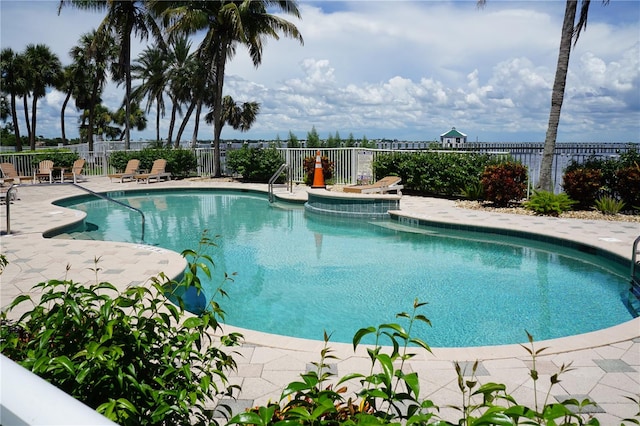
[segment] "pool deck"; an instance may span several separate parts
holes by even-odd
[[[176,277],[184,268],[186,262],[179,254],[160,248],[134,244],[42,238],[44,232],[81,220],[82,213],[52,205],[53,200],[84,193],[71,185],[20,185],[17,200],[10,205],[10,234],[6,236],[6,205],[0,205],[0,249],[10,262],[0,276],[0,306],[3,310],[17,295],[29,292],[34,284],[47,280],[68,278],[83,283],[95,282],[94,259],[99,258],[99,280],[110,282],[120,288],[143,283],[160,272]],[[622,419],[635,417],[640,408],[626,397],[640,397],[640,317],[618,326],[592,333],[535,343],[536,348],[548,347],[537,360],[539,400],[544,400],[551,375],[557,373],[562,364],[572,362],[575,369],[560,376],[561,382],[551,389],[551,401],[570,397],[581,399],[588,397],[597,402],[597,407],[590,408],[603,425],[618,425]],[[407,217],[438,222],[515,230],[572,240],[630,258],[634,239],[640,235],[640,223],[525,216],[456,208],[454,201],[402,195],[399,214]],[[458,348],[433,348],[432,354],[422,352],[407,363],[406,370],[419,373],[422,398],[431,399],[439,406],[462,404],[453,361],[460,361],[467,372],[474,361],[480,361],[476,374],[480,383],[496,382],[505,384],[509,393],[521,404],[534,406],[534,390],[529,375],[530,357],[519,344],[488,347]],[[246,407],[278,400],[284,386],[295,380],[318,360],[322,342],[277,336],[226,326],[224,332],[241,331],[246,341],[237,351],[238,370],[231,375],[231,382],[242,386],[242,392],[232,404],[235,413]],[[108,178],[96,177],[80,185],[97,192],[142,189],[149,190],[184,187],[239,188],[266,191],[266,185],[238,183],[207,179],[143,184],[110,182]],[[335,359],[330,367],[340,376],[354,372],[368,373],[370,365],[367,355],[361,351],[354,353],[350,344],[330,343]],[[275,194],[284,199],[305,200],[307,187],[299,186],[290,194],[283,188],[275,188]],[[458,419],[450,409],[443,409],[440,414],[449,420]],[[22,313],[14,311],[12,317]]]

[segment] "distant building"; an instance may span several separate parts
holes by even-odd
[[[459,148],[463,144],[467,142],[467,135],[456,130],[453,126],[452,129],[444,134],[440,135],[440,141],[443,148]]]

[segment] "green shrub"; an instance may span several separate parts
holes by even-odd
[[[217,304],[212,303],[211,310],[196,316],[186,314],[181,303],[172,304],[165,295],[169,292],[175,295],[182,291],[201,291],[198,274],[210,275],[211,257],[187,249],[183,254],[190,262],[181,282],[170,281],[161,273],[149,287],[135,285],[119,293],[110,283],[96,281],[95,285],[84,285],[68,280],[52,280],[38,284],[33,288],[43,296],[37,304],[27,295],[20,296],[11,303],[10,309],[30,300],[35,306],[15,324],[6,321],[6,312],[2,313],[2,325],[0,329],[0,350],[4,354],[57,387],[121,425],[190,424],[195,420],[204,421],[209,417],[204,405],[210,397],[230,395],[235,387],[227,382],[226,372],[237,365],[222,347],[238,344],[239,334],[224,335],[215,341],[213,334],[220,331],[219,319],[224,320],[224,313]],[[200,247],[213,244],[205,235]],[[215,293],[223,295],[222,283]]]
[[[435,152],[430,151],[415,153],[399,153],[381,154],[377,156],[373,164],[375,176],[379,178],[389,175],[396,175],[402,178],[405,190],[423,194],[449,196],[460,195],[463,189],[471,182],[478,181],[486,165],[491,164],[496,161],[491,156],[473,153]]]
[[[305,174],[304,178],[304,182],[306,185],[310,185],[313,183],[315,168],[316,157],[315,156],[311,157],[305,157],[303,161],[304,172]],[[326,184],[328,180],[333,179],[334,166],[333,162],[331,162],[327,156],[321,156],[321,161],[323,172],[323,177]]]
[[[615,215],[619,213],[625,206],[625,202],[609,196],[602,196],[595,201],[595,208],[599,211],[604,214],[611,215]]]
[[[577,207],[583,209],[591,207],[601,191],[603,179],[601,169],[583,168],[576,168],[565,172],[563,179],[563,188],[570,198],[577,202]]]
[[[233,172],[241,175],[243,180],[249,182],[256,182],[267,183],[273,175],[283,163],[284,161],[280,153],[274,148],[250,148],[246,146],[238,150],[228,151],[226,159],[226,167]]]
[[[197,159],[195,155],[191,150],[179,148],[175,149],[169,147],[167,148],[145,148],[139,151],[115,151],[110,154],[109,159],[109,165],[122,172],[130,159],[138,159],[140,162],[140,170],[151,170],[154,161],[161,158],[167,160],[166,171],[171,172],[173,177],[178,178],[184,178],[192,175],[197,170]]]
[[[499,164],[491,165],[487,166],[482,174],[481,181],[483,188],[484,186],[485,199],[497,205],[503,206],[508,204],[513,201],[518,201],[524,198],[527,184],[527,168],[520,163],[514,162],[507,162]]]
[[[534,191],[534,193],[529,200],[524,203],[523,204],[526,209],[534,211],[538,214],[545,215],[558,216],[564,212],[569,211],[576,202],[573,200],[565,193],[554,194],[553,192],[543,191]]]

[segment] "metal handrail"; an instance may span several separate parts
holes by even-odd
[[[141,242],[144,242],[145,226],[145,216],[143,212],[139,209],[132,206],[91,190],[76,183],[71,182],[65,183],[67,182],[61,184],[71,185],[87,192],[99,198],[103,199],[107,201],[113,202],[119,205],[137,212],[141,215],[142,220],[141,225]]]
[[[141,227],[141,242],[144,242],[145,226],[145,218],[144,214],[141,210],[136,208],[132,206],[91,190],[76,183],[70,182],[64,182],[58,184],[67,185],[71,185],[75,187],[107,201],[113,202],[119,205],[137,212],[141,215],[142,220]],[[10,199],[11,191],[19,185],[13,183],[7,191],[6,197],[7,205],[6,209],[7,223],[7,234],[10,234]]]
[[[632,252],[631,273],[631,279],[633,283],[636,279],[636,275],[635,274],[636,269],[640,264],[637,257],[638,253],[638,247],[640,244],[640,236],[638,236],[635,240],[633,244]]]
[[[268,182],[268,186],[269,202],[272,203],[274,202],[273,186],[275,181],[277,180],[283,171],[288,170],[288,165],[285,163],[283,163],[269,180]],[[287,172],[286,185],[287,183],[287,188],[291,193],[292,189],[292,183],[289,178],[289,174]]]
[[[11,234],[10,227],[10,208],[12,193],[19,185],[14,183],[12,183],[10,187],[7,190],[6,195],[5,193],[6,213],[6,220],[7,234]]]

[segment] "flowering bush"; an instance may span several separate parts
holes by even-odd
[[[482,174],[481,181],[484,191],[485,199],[497,205],[506,205],[513,201],[518,201],[524,198],[527,184],[527,168],[520,163],[512,162],[506,162],[500,164],[487,166]]]
[[[563,178],[563,188],[569,197],[577,202],[577,207],[582,208],[588,208],[593,206],[600,193],[602,187],[603,179],[602,173],[600,169],[582,168],[578,168],[566,172]]]

